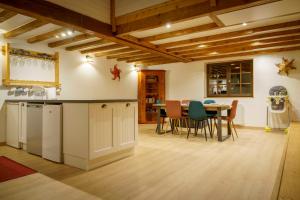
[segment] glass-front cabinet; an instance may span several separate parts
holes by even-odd
[[[207,96],[210,97],[253,97],[253,60],[243,60],[241,61],[235,61],[220,63],[213,63],[207,64]]]

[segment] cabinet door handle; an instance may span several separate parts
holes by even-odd
[[[106,108],[108,106],[106,104],[102,104],[101,107],[102,108]]]
[[[126,103],[126,107],[129,107],[130,105],[130,103]]]

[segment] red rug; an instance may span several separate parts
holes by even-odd
[[[16,162],[4,156],[0,156],[0,182],[2,182],[13,179],[28,175],[35,173],[36,171],[23,165]]]

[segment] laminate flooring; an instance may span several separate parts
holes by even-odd
[[[38,171],[38,172],[72,187],[98,197],[105,200],[143,199],[184,200],[194,199],[213,200],[266,200],[270,199],[278,172],[287,136],[282,132],[276,132],[266,133],[262,130],[256,129],[238,129],[239,137],[234,141],[230,138],[223,142],[217,142],[216,137],[207,141],[200,135],[196,137],[192,136],[187,140],[185,131],[182,135],[169,133],[161,135],[155,134],[155,125],[139,125],[139,140],[135,151],[135,155],[104,166],[87,172],[61,164],[57,164],[19,150],[6,146],[0,146],[0,155],[4,155]]]

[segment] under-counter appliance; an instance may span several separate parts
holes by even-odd
[[[42,133],[43,127],[42,123],[43,111],[43,105],[41,104],[36,104],[28,103],[27,106],[27,133],[27,152],[37,155],[42,155]]]
[[[44,105],[43,108],[43,126],[42,153],[42,157],[49,160],[57,162],[62,162],[62,106],[60,105],[54,105],[48,104],[50,105]]]

